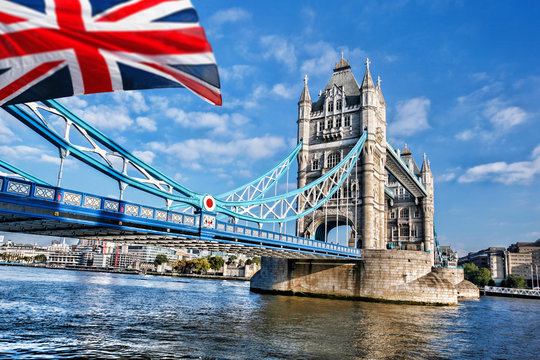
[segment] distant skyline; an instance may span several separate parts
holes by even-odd
[[[417,163],[421,164],[423,153],[427,153],[435,178],[435,225],[441,244],[450,245],[462,255],[491,246],[506,246],[519,241],[534,241],[540,237],[540,24],[540,5],[536,2],[397,1],[393,2],[363,1],[257,2],[208,0],[193,2],[216,56],[222,83],[223,107],[208,105],[184,88],[80,96],[60,101],[143,159],[189,188],[199,192],[219,194],[253,179],[284,157],[296,144],[297,103],[306,73],[312,100],[324,88],[341,53],[349,60],[355,77],[360,81],[364,73],[366,57],[370,58],[372,76],[382,78],[382,90],[387,104],[388,138],[394,146],[403,149],[406,143]],[[0,117],[0,157],[52,183],[56,183],[57,150],[2,111]],[[117,185],[79,162],[70,159],[66,164],[62,186],[107,196],[118,196]],[[125,197],[132,201],[162,206],[148,195],[128,190]],[[291,176],[292,187],[296,176]]]

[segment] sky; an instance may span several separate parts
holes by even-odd
[[[185,89],[166,89],[80,96],[61,100],[64,104],[143,159],[189,188],[202,193],[220,194],[253,179],[280,161],[296,144],[297,105],[306,73],[312,100],[324,88],[341,53],[347,58],[358,81],[363,77],[366,58],[370,59],[372,76],[382,78],[382,89],[387,105],[388,139],[394,146],[402,149],[407,144],[418,164],[426,152],[435,178],[435,223],[441,244],[450,245],[462,255],[491,246],[505,246],[518,241],[533,241],[540,238],[540,64],[540,4],[532,1],[511,2],[495,1],[319,1],[194,1],[202,25],[213,48],[220,72],[223,107],[210,105]],[[5,113],[0,113],[0,157],[52,183],[56,183],[58,159],[57,150]],[[61,186],[107,196],[118,196],[117,184],[74,160],[67,160]],[[127,200],[159,206],[163,204],[147,195],[127,189]]]

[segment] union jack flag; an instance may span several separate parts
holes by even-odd
[[[203,28],[199,26],[197,13],[189,0],[0,0],[0,105],[21,103],[76,95],[123,90],[175,87],[186,87],[211,103],[218,105],[222,103],[218,71],[212,49],[206,38]]]

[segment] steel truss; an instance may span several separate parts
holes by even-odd
[[[246,201],[241,201],[217,202],[218,211],[228,215],[236,219],[240,219],[260,223],[273,223],[277,222],[282,223],[300,218],[316,210],[329,200],[338,190],[343,184],[348,177],[355,166],[363,148],[367,135],[365,131],[356,144],[345,158],[331,170],[323,176],[303,187],[284,194],[262,199]]]
[[[92,126],[74,114],[60,103],[54,100],[45,100],[42,105],[35,103],[27,103],[25,108],[21,105],[9,105],[4,107],[5,110],[54,145],[60,150],[61,164],[59,175],[58,186],[60,186],[63,160],[70,155],[103,173],[119,182],[121,199],[126,186],[130,186],[165,199],[169,206],[174,200],[200,208],[202,203],[203,195],[191,191],[147,164]],[[63,135],[57,132],[50,122],[50,117],[63,120],[64,130]],[[81,145],[74,144],[71,140],[75,136],[74,131],[83,137],[88,143]],[[127,174],[134,171],[137,175]]]
[[[119,182],[121,200],[125,187],[130,186],[165,199],[169,209],[174,200],[197,210],[204,209],[203,200],[206,195],[193,192],[155,169],[141,160],[101,132],[77,116],[64,106],[55,100],[45,100],[43,104],[29,103],[22,105],[10,105],[2,107],[10,114],[36,132],[59,149],[61,162],[57,186],[60,186],[63,162],[70,155]],[[347,156],[329,172],[317,180],[301,188],[280,195],[264,198],[268,190],[277,183],[288,170],[302,147],[300,142],[286,158],[273,168],[255,180],[236,189],[218,196],[214,211],[234,218],[259,223],[283,223],[300,218],[318,209],[334,195],[343,184],[355,166],[361,152],[367,136],[366,131]],[[14,167],[0,163],[0,166],[16,173],[22,177],[42,184],[46,183]],[[62,120],[63,134],[59,133],[52,125],[51,118]],[[84,139],[83,144],[75,144],[72,140],[77,134]]]

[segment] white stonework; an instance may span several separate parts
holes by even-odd
[[[407,148],[400,156],[409,178],[395,170],[398,165],[387,153],[386,128],[386,105],[379,82],[374,84],[370,73],[369,58],[366,62],[366,70],[361,86],[356,80],[347,61],[342,58],[336,65],[328,83],[315,102],[311,100],[306,76],[302,93],[298,105],[298,141],[303,141],[303,146],[298,156],[298,187],[302,187],[329,171],[346,156],[365,130],[367,137],[362,154],[355,168],[343,186],[327,204],[297,222],[298,235],[324,240],[328,232],[336,226],[350,225],[352,230],[349,236],[349,246],[367,249],[399,248],[413,250],[429,250],[434,256],[434,237],[433,222],[434,204],[433,178],[428,161],[424,158],[420,171]],[[422,185],[423,191],[411,186],[415,181]]]

